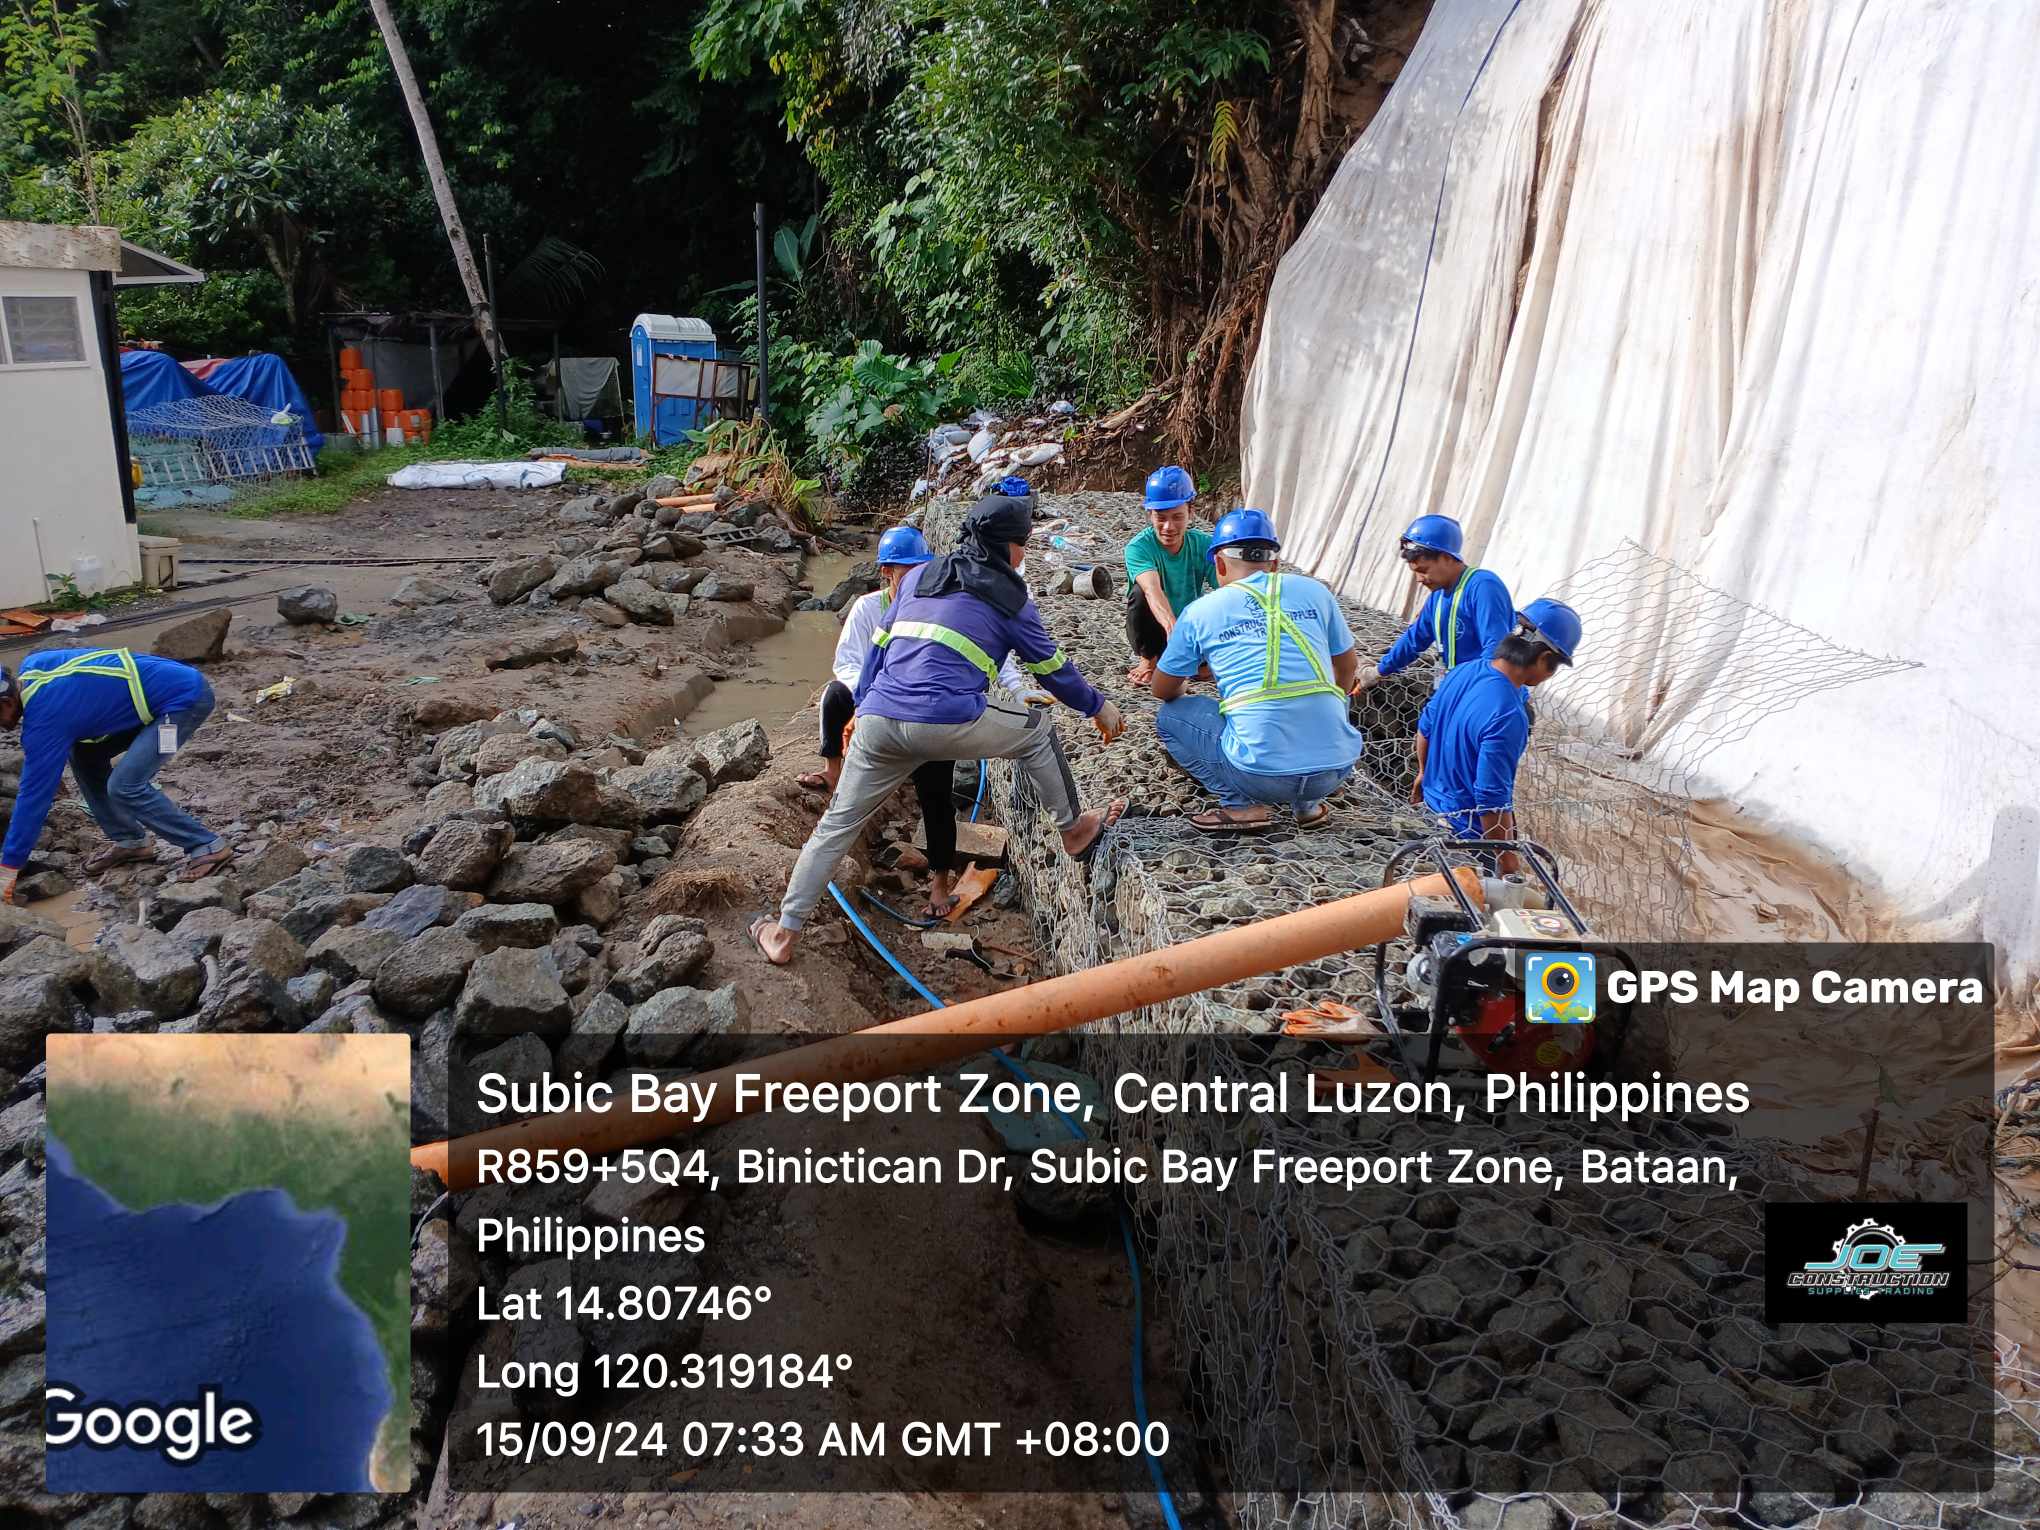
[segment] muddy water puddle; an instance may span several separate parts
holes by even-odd
[[[76,888],[57,897],[26,905],[27,911],[52,921],[62,929],[66,944],[73,949],[83,950],[91,946],[109,917],[109,910],[93,903],[93,888],[86,886]]]
[[[831,677],[831,665],[842,622],[838,612],[819,610],[792,612],[783,631],[756,640],[748,650],[749,664],[742,672],[720,683],[684,717],[685,732],[697,737],[754,717],[773,729],[809,703],[815,692]],[[830,554],[807,559],[802,573],[816,595],[827,595],[859,561],[856,557]]]

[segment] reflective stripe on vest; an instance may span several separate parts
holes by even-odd
[[[1444,667],[1448,671],[1457,666],[1456,645],[1458,614],[1464,590],[1474,573],[1479,571],[1477,566],[1468,566],[1454,588],[1450,601],[1442,647],[1444,658]]]
[[[1260,686],[1221,701],[1222,715],[1247,706],[1289,700],[1317,694],[1344,696],[1343,690],[1331,681],[1310,640],[1279,606],[1280,572],[1269,575],[1268,591],[1265,595],[1249,582],[1241,582],[1240,589],[1262,607],[1268,618],[1268,639],[1264,679]],[[1314,679],[1289,682],[1280,681],[1280,640],[1286,634],[1299,649],[1313,671]]]
[[[936,624],[914,621],[899,621],[888,630],[882,628],[874,636],[874,642],[884,648],[892,639],[907,637],[938,643],[964,658],[985,675],[990,684],[999,684],[999,669],[984,650],[966,635]]]
[[[18,680],[23,708],[51,681],[76,675],[92,675],[126,680],[140,724],[146,725],[153,721],[133,654],[129,649],[92,651],[78,655],[55,667],[24,672]]]

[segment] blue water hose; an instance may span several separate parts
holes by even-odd
[[[1161,1462],[1147,1446],[1149,1418],[1144,1387],[1144,1312],[1142,1300],[1142,1280],[1130,1218],[1122,1206],[1117,1213],[1133,1286],[1132,1382],[1135,1417],[1141,1433],[1142,1449],[1167,1530],[1183,1530],[1162,1470]],[[885,962],[910,988],[934,1009],[947,1008],[946,1004],[897,959],[832,882],[827,888],[854,927]],[[1020,1063],[1001,1050],[993,1049],[990,1054],[1025,1081],[1037,1081]],[[1059,1107],[1054,1112],[1074,1140],[1086,1140],[1087,1134]],[[982,794],[984,766],[980,761],[980,798]]]

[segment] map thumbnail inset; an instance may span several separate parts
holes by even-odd
[[[399,1035],[50,1036],[48,1046],[47,1489],[52,1492],[391,1492],[410,1485],[409,1038]]]

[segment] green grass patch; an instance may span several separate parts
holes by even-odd
[[[412,463],[427,460],[433,455],[429,447],[408,446],[365,450],[331,445],[319,452],[314,476],[285,478],[238,496],[221,507],[226,514],[240,518],[262,519],[277,515],[328,515],[383,488],[388,474]]]

